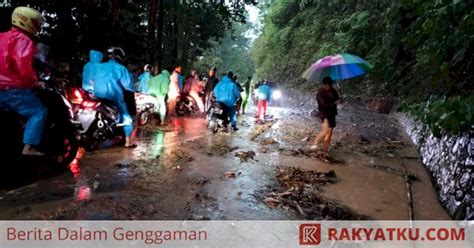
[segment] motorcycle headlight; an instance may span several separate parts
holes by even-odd
[[[280,90],[276,90],[272,92],[272,98],[276,100],[280,99],[282,96],[282,94]]]

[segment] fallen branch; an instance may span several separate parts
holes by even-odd
[[[298,211],[302,216],[304,218],[306,218],[306,215],[300,205],[295,201],[293,201],[295,205],[295,206]]]

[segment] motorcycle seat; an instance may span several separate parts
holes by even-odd
[[[116,104],[115,102],[108,99],[103,98],[99,98],[95,97],[94,98],[90,98],[90,100],[100,102],[105,105],[110,106],[115,106]]]

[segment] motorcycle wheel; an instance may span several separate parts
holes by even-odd
[[[63,139],[63,145],[56,151],[52,154],[51,153],[51,157],[53,161],[57,166],[61,168],[66,167],[75,159],[79,148],[79,143],[77,138],[75,134],[71,133],[72,134],[66,134],[64,138]]]
[[[140,113],[139,112],[138,118],[138,122],[139,126],[145,126],[147,123],[149,119],[150,115],[151,114],[147,111],[145,111]]]
[[[100,143],[100,141],[93,137],[90,134],[84,137],[83,136],[83,141],[82,145],[86,151],[94,151],[98,150]]]
[[[178,116],[182,116],[186,115],[187,112],[185,103],[181,101],[180,103],[179,101],[176,107],[176,113]]]
[[[217,120],[215,116],[212,116],[209,122],[208,126],[209,130],[211,130],[214,134],[217,133],[218,129],[218,127]]]
[[[193,99],[191,101],[191,112],[194,113],[199,113],[199,108],[196,101]]]

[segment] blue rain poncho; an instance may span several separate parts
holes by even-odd
[[[267,85],[263,84],[258,88],[258,92],[257,96],[258,100],[262,100],[269,101],[271,100],[272,93],[271,92],[271,88]]]
[[[97,72],[93,77],[94,85],[94,95],[99,98],[107,99],[113,101],[119,109],[121,116],[121,121],[124,125],[124,129],[126,136],[130,136],[133,128],[133,121],[127,109],[127,106],[124,99],[124,94],[123,89],[134,93],[133,81],[132,77],[126,67],[116,62],[116,61],[112,59],[107,62],[99,65]]]
[[[99,66],[103,57],[103,55],[100,51],[91,50],[89,54],[90,61],[84,66],[82,78],[82,88],[87,91],[92,92],[93,92],[93,87],[94,85],[92,79],[93,75],[96,73],[97,69]]]
[[[224,76],[214,89],[213,92],[216,98],[216,101],[224,103],[227,107],[232,107],[236,104],[237,100],[240,96],[240,92],[238,87],[237,86],[229,77],[225,76]]]
[[[93,77],[94,85],[94,92],[95,96],[117,102],[122,101],[124,98],[123,89],[133,92],[134,91],[133,82],[132,78],[126,67],[118,63],[114,60],[110,60],[107,62],[99,65],[97,71]]]
[[[138,79],[139,81],[138,88],[138,92],[145,93],[149,93],[148,82],[151,76],[151,73],[147,71],[145,71],[140,75]]]

